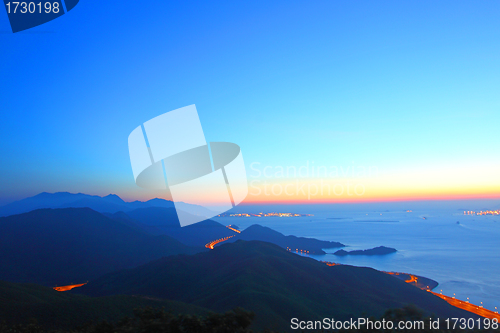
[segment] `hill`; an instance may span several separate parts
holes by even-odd
[[[286,236],[270,228],[255,224],[247,228],[233,238],[230,239],[229,242],[234,242],[238,240],[243,240],[250,241],[255,240],[273,243],[283,248],[288,248],[294,251],[299,250],[297,251],[306,250],[313,254],[326,254],[322,249],[327,248],[335,248],[344,247],[345,245],[339,242],[325,241],[310,238],[291,236],[293,235]]]
[[[121,212],[107,215],[111,217],[133,225],[148,233],[155,235],[167,235],[172,237],[187,245],[194,246],[202,246],[214,240],[230,236],[235,236],[227,242],[234,242],[238,240],[245,240],[247,241],[256,240],[268,242],[278,245],[284,248],[303,250],[307,250],[311,253],[320,254],[324,254],[323,248],[337,248],[346,246],[338,242],[324,241],[310,238],[291,236],[286,236],[270,228],[258,225],[253,225],[247,228],[240,233],[236,233],[217,222],[211,220],[207,220],[181,228],[176,215],[175,209],[171,208],[154,207],[136,209],[125,213]]]
[[[384,255],[394,253],[398,251],[396,249],[382,246],[381,246],[370,249],[364,250],[360,250],[346,251],[342,249],[335,252],[334,255],[340,256],[351,255]]]
[[[182,243],[191,246],[203,247],[208,243],[216,239],[228,236],[234,235],[234,232],[217,222],[211,220],[207,220],[181,228],[174,208],[154,207],[136,209],[125,213],[120,212],[109,216],[129,224],[147,233],[154,235],[166,235],[176,239]]]
[[[41,326],[51,328],[75,328],[91,322],[97,323],[104,320],[114,322],[125,316],[132,316],[134,309],[144,307],[164,308],[174,314],[178,313],[203,315],[207,314],[208,310],[181,302],[160,300],[136,296],[126,296],[90,297],[63,292],[58,292],[50,288],[33,284],[19,284],[0,281],[0,323],[13,324],[27,324],[31,318],[35,318]]]
[[[134,267],[165,256],[180,254],[190,254],[205,250],[201,248],[194,248],[187,246],[168,236],[151,236],[131,226],[109,218],[88,208],[69,208],[65,209],[42,209],[27,213],[0,218],[0,279],[15,282],[26,282],[37,283],[49,286],[75,284],[94,279],[102,275],[116,270]]]
[[[221,245],[211,251],[189,256],[182,256],[164,258],[133,269],[111,273],[75,290],[89,295],[102,296],[119,294],[138,295],[145,295],[185,302],[217,311],[224,311],[240,306],[256,313],[255,325],[259,328],[289,330],[291,317],[295,317],[306,320],[320,320],[325,317],[340,319],[357,318],[364,314],[381,316],[387,308],[400,308],[411,303],[430,313],[445,317],[469,318],[475,315],[455,308],[439,298],[406,283],[394,277],[370,268],[363,268],[344,265],[328,266],[318,261],[291,253],[273,244],[256,241],[239,241],[234,243]]]
[[[234,233],[219,223],[208,220],[181,228],[178,220],[176,211],[172,201],[156,198],[144,202],[138,201],[126,202],[116,195],[112,194],[103,197],[79,193],[75,194],[66,192],[48,193],[44,192],[35,196],[14,202],[0,208],[0,216],[7,216],[24,213],[43,208],[89,208],[106,216],[111,219],[126,225],[135,230],[152,235],[167,235],[189,246],[202,247],[213,240],[234,235]],[[269,228],[255,225],[246,229],[231,240],[258,240],[270,242],[286,248],[307,250],[311,253],[324,254],[322,248],[344,247],[342,243],[324,241],[294,236],[286,236]],[[205,216],[212,216],[211,212],[203,207],[184,203],[177,203],[178,207],[184,208],[184,214],[188,211],[193,214]]]

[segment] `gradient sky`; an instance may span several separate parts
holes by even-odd
[[[41,192],[69,191],[103,195],[115,193],[128,200],[149,198],[163,195],[136,187],[128,157],[127,136],[138,125],[162,113],[195,103],[208,141],[230,141],[241,146],[250,181],[261,187],[263,181],[283,186],[296,181],[364,184],[365,195],[357,197],[318,196],[312,201],[419,199],[500,196],[500,157],[498,153],[500,114],[500,2],[495,0],[475,1],[229,1],[220,3],[181,1],[114,2],[81,0],[75,9],[55,21],[12,35],[5,10],[0,10],[0,108],[1,116],[0,205]],[[338,167],[376,167],[377,175],[282,177],[258,177],[254,169],[309,166]],[[249,197],[249,201],[305,202],[307,197],[267,196]]]

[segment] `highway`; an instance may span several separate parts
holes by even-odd
[[[227,240],[235,236],[236,235],[232,235],[227,237],[215,240],[206,244],[205,247],[210,249],[214,249],[214,246],[217,244]]]
[[[71,290],[75,288],[80,287],[88,283],[85,283],[81,284],[77,284],[64,286],[56,287],[52,288],[57,291],[66,291]]]
[[[497,313],[477,305],[475,305],[465,301],[459,300],[455,298],[436,293],[432,291],[428,290],[427,291],[443,299],[452,305],[456,307],[476,314],[486,318],[492,319],[496,319],[500,321],[500,315]]]
[[[469,303],[471,302],[461,300],[434,292],[429,289],[429,287],[419,281],[418,276],[406,273],[392,272],[384,272],[384,273],[392,275],[407,277],[404,281],[430,293],[441,298],[446,301],[451,305],[456,307],[473,313],[486,318],[493,319],[497,319],[500,323],[500,314],[496,312],[486,309],[481,306]],[[328,262],[323,262],[330,266],[338,265],[339,264]]]
[[[231,227],[231,225],[227,226],[226,227],[233,231],[237,233],[241,233],[241,231]]]
[[[215,240],[206,244],[205,247],[210,249],[214,249],[214,246],[219,243],[223,242],[235,236],[236,235],[232,235],[227,237]],[[228,225],[227,228],[237,233],[241,233],[241,231],[231,227],[231,225]]]
[[[402,276],[404,279],[405,277],[409,278],[404,280],[405,282],[413,285],[421,289],[425,290],[429,289],[427,288],[429,287],[419,282],[418,276],[412,275],[412,274],[396,272],[385,272],[384,270],[384,273],[397,276]]]

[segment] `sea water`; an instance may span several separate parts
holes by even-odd
[[[488,215],[464,215],[463,211],[444,209],[420,210],[408,212],[402,210],[388,211],[377,211],[372,209],[365,211],[330,211],[322,209],[315,211],[306,212],[315,215],[311,217],[222,217],[213,219],[225,225],[234,224],[243,229],[253,224],[266,226],[285,234],[340,242],[347,245],[346,250],[359,250],[382,246],[396,248],[397,252],[393,254],[378,256],[355,255],[337,256],[333,254],[337,249],[325,249],[326,255],[309,255],[315,259],[357,266],[370,267],[378,270],[410,273],[430,278],[440,283],[433,291],[480,305],[482,301],[485,308],[495,311],[495,307],[500,308],[500,217]],[[289,210],[292,213],[304,213],[303,209]],[[262,209],[248,209],[253,212],[266,211]]]

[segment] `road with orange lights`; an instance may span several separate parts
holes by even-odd
[[[227,237],[215,240],[206,244],[205,247],[213,250],[215,245],[225,241],[235,236],[236,235],[232,235]],[[234,228],[230,225],[229,225],[225,227],[237,233],[241,233],[241,231]]]
[[[500,322],[500,315],[497,313],[487,309],[485,309],[481,306],[476,305],[472,304],[467,301],[463,301],[455,298],[433,292],[428,287],[418,282],[418,276],[413,275],[405,273],[385,272],[385,273],[393,275],[402,275],[409,276],[409,279],[405,280],[405,282],[412,284],[423,290],[426,290],[434,295],[439,297],[448,302],[449,304],[461,309],[468,311],[486,318],[492,319],[497,318]]]
[[[413,283],[417,284],[418,282],[418,277],[414,276],[415,275],[410,275],[410,279],[404,281],[408,283]]]
[[[405,282],[413,285],[421,289],[429,292],[436,296],[437,296],[448,302],[451,305],[461,309],[478,315],[487,318],[492,319],[496,319],[500,321],[500,313],[492,311],[471,303],[467,301],[463,301],[455,298],[440,294],[434,292],[429,289],[429,287],[419,281],[419,277],[411,274],[406,273],[392,272],[383,272],[391,275],[402,276],[406,276],[410,278],[404,280]],[[326,265],[331,266],[340,265],[336,263],[323,261]]]
[[[84,283],[82,284],[69,285],[65,286],[56,287],[52,288],[57,291],[68,291],[78,287],[80,287],[88,283]]]
[[[294,250],[288,247],[287,246],[286,250],[292,252],[303,254],[307,254],[306,255],[310,253],[308,250],[298,249],[296,249]]]
[[[419,283],[419,279],[418,276],[412,275],[412,274],[396,272],[383,272],[390,275],[408,277],[408,279],[404,280],[407,284],[408,283],[412,284],[421,289],[426,290],[429,288]]]
[[[206,244],[205,247],[210,249],[214,249],[214,246],[219,243],[223,242],[235,236],[236,235],[234,235],[223,238],[219,239],[218,239]]]
[[[476,305],[451,297],[436,293],[429,290],[428,291],[446,301],[450,304],[456,307],[476,314],[483,317],[491,319],[498,319],[500,322],[500,315],[497,313],[484,308],[481,306]]]
[[[233,231],[237,233],[241,233],[241,231],[231,227],[231,225],[227,226],[226,227]]]
[[[321,262],[326,264],[328,266],[335,266],[340,265],[340,264],[333,262],[325,261],[321,261]]]
[[[485,309],[481,306],[475,305],[468,302],[464,301],[458,299],[433,292],[429,288],[429,287],[419,283],[418,276],[413,275],[405,273],[385,272],[385,273],[393,275],[405,275],[411,277],[404,282],[412,284],[420,288],[420,289],[428,291],[434,295],[439,297],[448,302],[449,304],[461,309],[468,311],[486,318],[492,319],[497,318],[500,322],[500,316],[498,313]]]
[[[227,237],[215,240],[206,244],[205,247],[213,250],[215,245],[225,241],[235,236],[236,235],[232,235]],[[228,225],[227,228],[237,233],[241,233],[241,231],[231,227],[231,225]]]

